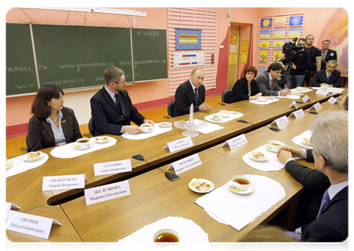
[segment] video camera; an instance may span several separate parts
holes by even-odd
[[[294,57],[299,53],[297,52],[301,50],[305,47],[302,45],[296,45],[297,39],[298,38],[294,38],[292,42],[285,43],[282,48],[282,51],[286,58],[286,60],[284,64],[290,66],[293,61]]]

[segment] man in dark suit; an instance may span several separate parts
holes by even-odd
[[[126,85],[124,73],[122,70],[113,66],[106,69],[104,73],[105,82],[105,86],[92,97],[90,101],[91,105],[91,110],[94,127],[94,136],[104,134],[113,134],[118,135],[127,132],[133,134],[138,134],[142,132],[137,126],[131,125],[131,121],[138,125],[145,123],[153,124],[153,121],[145,119],[137,110],[133,105],[127,91],[124,90]]]
[[[330,44],[330,40],[323,40],[322,44],[321,57],[321,69],[326,69],[326,63],[330,60],[336,60],[337,62],[337,52],[334,50],[329,49]]]
[[[205,88],[203,84],[202,85],[205,75],[203,68],[196,68],[191,72],[190,79],[179,86],[176,91],[175,96],[175,107],[173,117],[179,116],[190,113],[190,107],[193,103],[194,111],[195,112],[199,111],[208,112],[211,110],[211,106],[204,102],[205,100]]]
[[[337,65],[337,61],[333,60],[329,60],[326,65],[326,69],[316,72],[315,76],[312,82],[311,81],[311,86],[318,87],[324,84],[329,86],[332,87],[341,87],[341,72],[337,70],[336,69]]]
[[[316,218],[311,222],[295,230],[292,236],[296,236],[303,241],[317,242],[338,242],[346,240],[348,236],[348,111],[331,111],[318,115],[309,126],[312,133],[312,142],[313,150],[312,154],[314,159],[316,169],[311,169],[305,166],[298,165],[293,158],[300,154],[285,148],[280,148],[277,154],[279,161],[284,164],[287,171],[299,182],[307,189],[316,191],[326,188]]]
[[[290,90],[283,90],[279,87],[278,82],[278,81],[283,70],[284,70],[282,65],[278,62],[273,62],[275,63],[270,64],[267,71],[266,71],[262,73],[257,77],[256,82],[258,84],[259,90],[262,94],[264,96],[285,96],[290,93]]]

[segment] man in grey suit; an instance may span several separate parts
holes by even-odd
[[[312,122],[309,129],[312,133],[311,141],[313,149],[312,154],[308,150],[305,158],[312,157],[315,163],[315,169],[311,169],[296,162],[293,157],[298,157],[303,154],[297,150],[286,147],[281,147],[278,151],[277,155],[278,159],[281,163],[285,164],[285,168],[298,182],[302,184],[307,192],[312,194],[318,194],[319,190],[326,191],[323,196],[317,195],[317,205],[311,205],[319,210],[312,217],[313,221],[304,225],[300,228],[296,229],[295,233],[288,233],[289,235],[300,238],[302,241],[339,242],[346,240],[348,237],[348,140],[348,111],[328,111],[317,116]]]
[[[285,96],[291,92],[287,89],[283,90],[282,90],[278,83],[279,79],[280,79],[280,75],[283,70],[283,66],[278,62],[273,62],[275,63],[270,64],[267,71],[266,71],[262,73],[257,77],[256,81],[259,87],[260,92],[265,96]]]

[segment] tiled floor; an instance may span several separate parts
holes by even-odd
[[[26,146],[25,140],[26,136],[26,135],[21,136],[7,139],[6,140],[6,158],[12,158],[23,154],[26,152],[21,151],[21,148],[25,148]],[[160,121],[165,120],[164,116],[167,116],[167,107],[160,107],[162,108],[157,108],[149,110],[141,111],[141,113],[143,116],[156,122]],[[221,95],[216,96],[212,97],[207,97],[206,99],[206,103],[207,103],[213,107],[216,107],[221,106]],[[83,135],[87,133],[89,133],[87,125],[82,125],[81,127],[80,125],[80,130]]]

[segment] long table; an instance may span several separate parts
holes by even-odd
[[[294,109],[288,108],[292,100],[282,98],[279,101],[268,105],[257,105],[244,101],[212,109],[211,114],[223,109],[237,111],[244,114],[243,119],[254,124],[236,123],[232,121],[220,124],[226,128],[209,134],[200,133],[198,137],[192,138],[194,146],[186,149],[172,153],[163,149],[166,143],[182,138],[182,130],[174,128],[162,136],[157,136],[140,141],[128,140],[120,136],[108,135],[117,139],[117,143],[111,147],[70,159],[50,158],[45,164],[35,169],[24,172],[6,179],[6,193],[8,202],[12,202],[21,206],[21,212],[29,212],[35,208],[45,207],[49,204],[55,205],[69,199],[73,200],[59,206],[68,216],[70,209],[68,205],[77,203],[84,198],[72,199],[82,195],[83,190],[72,190],[45,192],[41,192],[42,178],[46,176],[77,174],[83,174],[87,175],[86,188],[94,187],[114,181],[128,180],[139,182],[139,178],[155,174],[154,178],[159,176],[170,185],[174,184],[166,180],[161,170],[151,170],[157,167],[162,166],[189,155],[217,145],[230,138],[265,125],[282,116],[290,114]],[[142,154],[150,163],[131,159],[133,171],[129,173],[100,176],[94,176],[93,167],[94,163],[113,161],[126,159],[138,153]],[[307,94],[313,102],[298,104],[298,109],[304,109],[308,108],[317,102],[323,102],[329,98],[321,95],[317,95],[314,91]],[[190,116],[186,115],[168,120],[172,123],[179,120],[187,121]],[[204,119],[207,113],[198,112],[194,114],[196,119]],[[211,148],[219,162],[222,158],[235,160],[232,156],[228,158],[219,156],[215,150]],[[302,189],[298,187],[294,190],[289,190],[293,197]],[[104,241],[105,238],[92,240],[80,237],[85,241]],[[288,181],[289,177],[278,176],[280,180]],[[42,151],[48,154],[54,148],[49,148]],[[265,134],[275,133],[266,128]],[[71,237],[67,241],[74,240],[75,234]],[[225,181],[226,175],[219,178]],[[18,234],[12,232],[11,237]],[[112,241],[119,237],[111,237]],[[86,210],[95,207],[91,205]],[[50,238],[55,238],[52,232]],[[16,241],[21,239],[20,235]],[[135,194],[129,197],[136,197]]]

